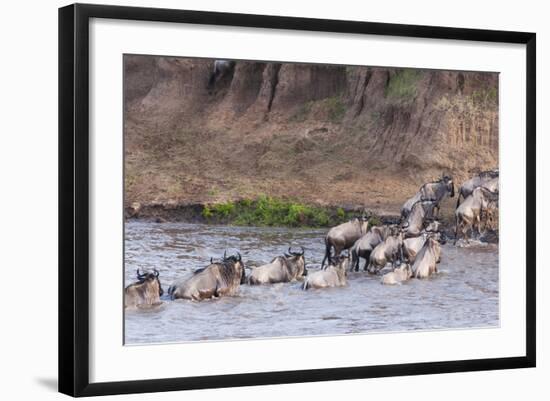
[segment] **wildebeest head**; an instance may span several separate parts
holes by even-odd
[[[366,234],[368,230],[369,220],[368,222],[368,218],[365,214],[360,217],[356,217],[351,221],[357,228],[360,232],[362,234]]]
[[[432,247],[437,246],[437,245],[439,242],[440,235],[438,234],[429,234],[426,240],[426,244],[427,244]]]
[[[159,273],[157,269],[153,269],[153,272],[147,271],[143,273],[140,273],[140,269],[138,268],[136,272],[139,284],[148,283],[152,283],[156,281],[158,282],[159,292],[159,296],[162,296],[164,292],[161,283],[159,279]]]
[[[430,239],[434,240],[438,242],[442,245],[446,244],[447,238],[444,232],[436,231],[430,231],[426,229],[427,236],[426,239]]]
[[[483,199],[482,200],[482,207],[492,209],[498,207],[499,198],[499,194],[498,190],[496,191],[492,191],[489,189],[482,186],[475,189],[477,190],[474,191],[479,191],[481,194]]]
[[[483,186],[481,187],[480,187],[483,192],[485,197],[489,200],[494,202],[498,202],[499,198],[499,193],[498,189],[494,191]]]
[[[240,277],[240,284],[244,284],[246,279],[245,270],[245,266],[242,260],[241,254],[237,251],[236,255],[232,255],[228,257],[226,256],[226,252],[224,252],[223,261],[222,263],[226,266],[231,267],[234,272]]]
[[[305,256],[304,258],[305,250],[301,245],[301,251],[296,252],[292,251],[291,247],[288,248],[288,252],[284,254],[284,255],[287,260],[287,262],[295,273],[296,273],[296,277],[301,276],[307,276],[307,270],[305,266]]]
[[[433,233],[439,232],[440,229],[442,224],[441,223],[438,219],[433,218],[431,219],[426,219],[424,222],[425,231],[428,232],[435,232]]]
[[[349,269],[350,261],[350,257],[349,250],[347,253],[343,253],[337,256],[331,257],[329,260],[329,267],[334,266],[338,272],[342,274],[344,277],[347,276],[347,272]]]
[[[407,280],[411,278],[413,274],[412,269],[409,263],[403,262],[399,265],[399,266],[395,268],[395,272],[396,271],[403,273],[404,273],[405,279]]]
[[[446,190],[450,193],[450,197],[454,197],[455,193],[454,183],[452,177],[452,176],[443,174],[442,181],[446,186]]]
[[[442,224],[438,219],[428,219],[425,223],[425,227],[424,231],[430,236],[434,237],[436,240],[442,244],[446,244],[446,236],[444,232],[440,231]]]

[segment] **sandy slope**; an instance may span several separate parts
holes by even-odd
[[[183,204],[213,202],[231,199],[252,198],[260,194],[295,197],[301,201],[327,205],[364,206],[381,211],[394,211],[424,182],[445,172],[451,173],[459,183],[476,170],[495,167],[498,163],[498,75],[485,73],[422,71],[376,68],[237,62],[234,70],[222,76],[210,90],[207,84],[213,64],[213,60],[134,56],[125,56],[125,108],[126,202]]]

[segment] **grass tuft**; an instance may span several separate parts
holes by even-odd
[[[390,78],[385,93],[386,97],[392,99],[406,101],[411,101],[416,97],[417,91],[417,81],[421,78],[422,72],[414,69],[404,69],[399,71]]]

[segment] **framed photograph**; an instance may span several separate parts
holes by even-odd
[[[74,396],[84,396],[534,367],[535,359],[535,33],[192,11],[78,4],[59,9],[59,391]]]

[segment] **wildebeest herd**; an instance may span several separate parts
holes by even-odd
[[[240,285],[262,285],[303,281],[302,290],[347,286],[347,276],[350,271],[359,271],[361,259],[365,260],[363,270],[371,274],[381,274],[382,270],[391,269],[381,276],[381,284],[397,284],[413,278],[424,279],[437,272],[437,265],[441,259],[441,247],[449,237],[449,231],[444,230],[439,218],[441,202],[447,197],[455,197],[453,178],[444,174],[440,179],[422,185],[416,194],[405,202],[401,210],[400,221],[371,227],[365,214],[330,229],[324,238],[325,252],[320,269],[307,272],[304,247],[297,250],[290,247],[283,255],[275,257],[270,263],[255,267],[246,267],[239,252],[228,257],[226,253],[218,260],[211,258],[208,265],[173,283],[168,290],[171,299],[186,299],[196,301],[238,294]],[[498,185],[499,173],[497,169],[482,172],[462,184],[458,191],[455,213],[454,244],[460,238],[468,242],[473,237],[481,237],[495,221],[498,208]],[[125,307],[146,308],[160,305],[163,293],[158,270],[143,272],[137,269],[137,281],[125,287]]]

